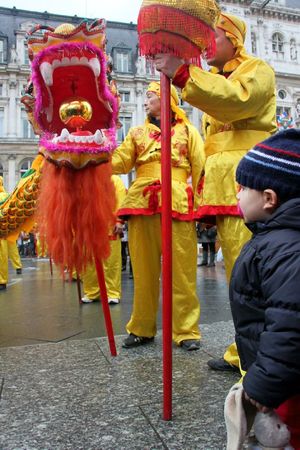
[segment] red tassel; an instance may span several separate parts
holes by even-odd
[[[181,58],[200,62],[200,57],[203,50],[207,49],[210,55],[215,51],[215,35],[214,31],[210,26],[200,19],[176,8],[172,8],[162,5],[153,5],[141,8],[138,19],[138,27],[140,47],[141,54],[151,57],[158,53],[170,53]]]
[[[82,273],[87,264],[91,262],[95,254],[99,259],[106,259],[109,255],[110,249],[108,236],[115,221],[114,211],[115,207],[115,189],[111,177],[111,168],[109,164],[104,164],[93,167],[88,167],[79,171],[65,167],[59,168],[47,161],[44,163],[38,207],[38,222],[40,234],[46,241],[49,253],[55,263],[62,268],[66,267],[71,271],[76,268],[77,273]]]

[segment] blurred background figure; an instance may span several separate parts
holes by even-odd
[[[216,244],[217,229],[215,225],[213,225],[202,223],[197,223],[197,233],[198,243],[202,245],[202,261],[197,265],[211,267],[215,266]]]
[[[132,266],[130,258],[128,242],[128,224],[126,221],[123,227],[123,236],[121,237],[121,241],[122,251],[121,249],[122,257],[122,272],[126,271],[128,259],[129,259],[129,278],[133,278]]]

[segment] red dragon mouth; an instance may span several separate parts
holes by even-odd
[[[32,62],[32,80],[35,88],[36,98],[34,113],[37,122],[42,132],[40,142],[42,154],[57,165],[68,165],[76,169],[92,164],[98,164],[109,160],[109,155],[116,147],[116,138],[117,99],[111,92],[107,83],[106,72],[106,57],[103,51],[90,42],[82,42],[66,42],[44,48],[36,54]],[[61,111],[64,106],[67,112],[66,119]],[[89,113],[86,117],[84,107],[88,105]]]

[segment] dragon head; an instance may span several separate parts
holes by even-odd
[[[46,242],[53,261],[61,267],[76,268],[77,273],[81,273],[88,263],[92,262],[94,255],[101,259],[107,257],[110,251],[109,234],[115,222],[115,192],[111,177],[110,153],[116,148],[116,129],[118,125],[118,92],[109,72],[111,68],[105,50],[105,21],[99,18],[90,25],[84,22],[76,27],[70,24],[63,24],[54,29],[46,26],[38,26],[29,33],[28,42],[29,57],[31,61],[31,78],[22,99],[35,132],[40,135],[39,150],[42,160],[41,174],[36,217],[41,237]]]
[[[107,77],[107,57],[105,51],[105,22],[102,18],[88,25],[85,21],[76,27],[70,24],[62,24],[55,29],[48,27],[38,26],[29,33],[28,40],[28,48],[31,65],[34,96],[33,121],[39,130],[40,138],[40,151],[47,160],[59,166],[66,166],[76,169],[81,169],[90,165],[96,165],[108,161],[110,154],[116,147],[116,130],[118,103],[117,91],[111,89]],[[29,96],[25,95],[22,101],[30,106]],[[38,30],[40,34],[36,36]]]

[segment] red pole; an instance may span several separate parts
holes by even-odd
[[[162,148],[161,153],[162,187],[162,263],[162,287],[163,309],[163,420],[172,420],[172,193],[171,188],[172,184],[171,173],[171,128],[170,81],[168,77],[161,73],[160,76],[161,102],[161,136]]]
[[[101,296],[101,300],[105,322],[108,340],[111,353],[112,356],[117,356],[117,354],[114,336],[109,306],[105,281],[104,272],[103,268],[102,261],[95,257],[95,264],[97,275],[100,291]]]
[[[77,278],[76,279],[77,289],[79,304],[82,304],[81,297],[81,282],[79,274],[78,273],[76,274]]]
[[[51,278],[53,275],[53,269],[52,260],[51,256],[49,256],[50,270]]]

